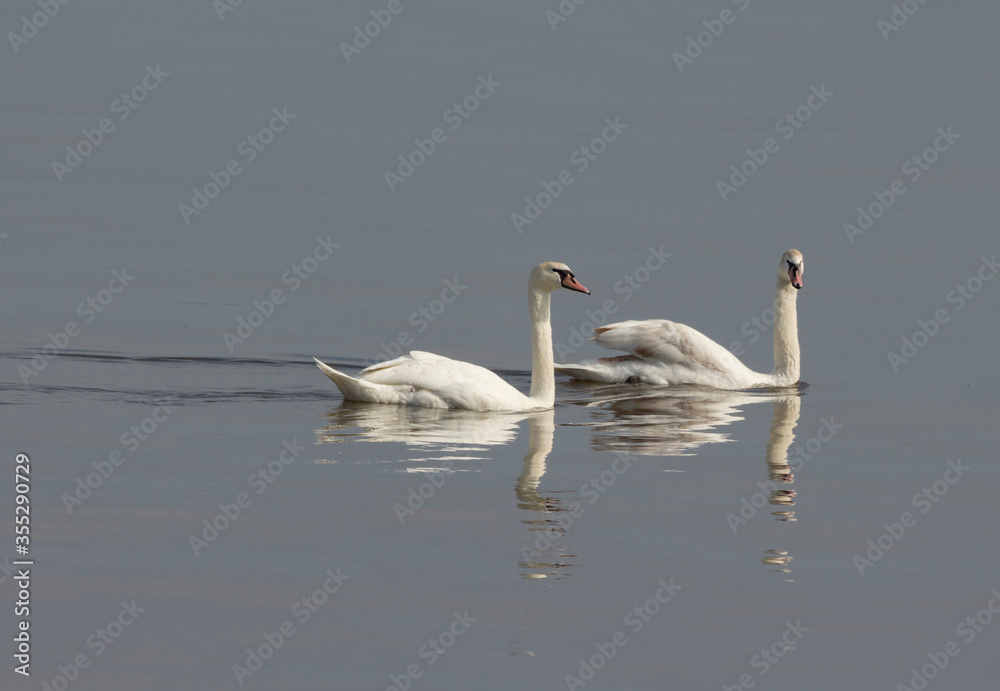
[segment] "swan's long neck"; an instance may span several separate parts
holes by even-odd
[[[555,381],[552,336],[550,321],[550,294],[533,288],[529,288],[529,307],[531,331],[532,367],[530,398],[541,407],[550,407],[554,405],[555,395]]]
[[[798,382],[800,374],[800,353],[798,337],[796,304],[797,298],[797,291],[790,283],[779,278],[774,306],[775,314],[774,343],[774,374],[776,386],[789,386]]]

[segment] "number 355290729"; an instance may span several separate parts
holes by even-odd
[[[15,479],[15,535],[16,552],[20,555],[28,554],[30,546],[30,459],[26,454],[20,453],[16,456]]]

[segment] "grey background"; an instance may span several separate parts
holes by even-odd
[[[261,688],[385,688],[463,608],[479,619],[413,688],[557,688],[668,576],[684,588],[586,687],[603,689],[718,688],[749,672],[760,689],[896,688],[950,639],[962,647],[933,687],[981,690],[995,678],[995,627],[966,645],[954,628],[986,605],[998,583],[992,508],[995,503],[997,284],[990,282],[959,312],[946,296],[997,252],[997,6],[988,2],[927,3],[885,40],[876,22],[891,19],[892,3],[612,3],[586,2],[553,31],[544,13],[557,3],[410,3],[349,63],[339,46],[386,3],[243,3],[220,19],[210,2],[77,1],[66,4],[23,46],[0,45],[3,158],[0,170],[0,260],[3,272],[2,423],[6,459],[24,450],[32,457],[33,659],[30,682],[4,668],[5,685],[23,689],[53,679],[132,598],[148,610],[72,684],[72,688],[237,688],[232,668],[338,565],[352,580],[245,685]],[[634,438],[663,442],[659,453],[642,456],[567,533],[548,578],[528,578],[518,550],[560,512],[519,507],[514,486],[529,448],[528,422],[393,412],[374,419],[348,406],[308,360],[313,354],[351,369],[408,330],[416,347],[496,368],[526,390],[529,355],[524,305],[525,275],[540,260],[566,261],[594,296],[558,294],[552,328],[561,344],[607,299],[617,300],[615,319],[665,317],[688,323],[726,345],[740,339],[751,368],[771,369],[770,331],[752,343],[743,327],[770,307],[776,260],[790,246],[803,251],[807,265],[799,309],[805,390],[795,438],[802,444],[831,416],[845,427],[796,477],[796,522],[772,520],[769,507],[733,536],[725,519],[768,478],[764,455],[775,406],[718,398],[692,406],[667,391],[655,413],[612,400],[631,393],[560,384],[554,443],[539,491],[564,508],[614,461],[611,449],[641,451]],[[294,439],[309,449],[199,558],[187,538],[248,484],[246,478]],[[973,468],[862,578],[853,562],[957,457]],[[949,125],[960,137],[867,233],[850,243],[843,228]],[[510,219],[617,115],[629,128],[519,236]],[[189,226],[178,209],[283,107],[296,117]],[[313,251],[319,235],[341,247],[232,354],[222,338]],[[834,95],[726,202],[715,187],[821,84]],[[25,386],[18,372],[122,266],[137,278]],[[391,507],[449,457],[460,471],[404,526]],[[61,497],[115,448],[128,460],[70,515]],[[393,193],[383,176],[438,126],[447,140]],[[940,308],[951,320],[896,374],[886,357]],[[811,631],[763,677],[750,661],[796,618]],[[60,183],[51,166],[107,116],[115,130]],[[681,73],[671,56],[728,7],[736,19]],[[177,409],[135,453],[128,453],[119,438],[167,398]],[[122,122],[112,104],[156,65],[170,75]],[[662,245],[673,257],[626,301],[613,287]],[[455,131],[444,113],[490,75],[502,85]],[[421,334],[409,319],[456,277],[467,289]],[[40,8],[14,1],[0,8],[4,36]],[[711,428],[679,457],[670,443],[691,420]],[[767,549],[789,552],[789,574],[760,563]],[[13,512],[13,479],[0,484],[1,504]],[[0,628],[13,633],[12,607],[2,607]],[[0,593],[12,605],[17,593],[8,577]],[[599,355],[589,343],[569,360]],[[440,439],[441,425],[466,441]]]

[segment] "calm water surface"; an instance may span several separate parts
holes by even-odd
[[[996,549],[997,443],[997,194],[997,5],[981,2],[923,5],[903,23],[890,3],[849,2],[812,8],[789,2],[583,4],[561,22],[556,4],[409,3],[348,61],[342,45],[387,11],[387,3],[243,3],[222,15],[206,0],[166,3],[70,2],[31,34],[36,3],[0,7],[0,28],[32,36],[3,46],[0,258],[4,288],[0,399],[9,480],[0,484],[0,504],[13,527],[15,454],[31,456],[31,678],[14,673],[15,578],[0,573],[6,688],[141,689],[720,689],[896,689],[899,685],[978,690],[996,685],[1000,572]],[[791,390],[738,392],[561,383],[554,412],[495,415],[348,404],[310,361],[313,355],[351,371],[412,347],[484,364],[527,392],[530,360],[524,294],[528,270],[541,260],[565,261],[594,295],[555,294],[552,326],[560,362],[598,356],[584,337],[601,321],[661,317],[692,324],[762,371],[772,366],[769,312],[778,257],[793,246],[807,258],[799,316],[804,385]],[[0,559],[16,560],[11,527]]]

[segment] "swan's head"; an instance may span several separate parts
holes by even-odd
[[[792,249],[785,252],[782,257],[779,269],[779,276],[780,280],[786,280],[790,285],[796,289],[801,289],[803,286],[802,276],[804,271],[804,260],[802,254],[797,250]]]
[[[577,281],[574,273],[567,265],[557,262],[545,262],[540,264],[533,269],[529,283],[530,288],[546,292],[552,292],[560,288],[565,288],[590,295],[590,291]]]

